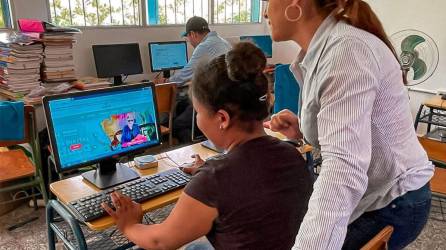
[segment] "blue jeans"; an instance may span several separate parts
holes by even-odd
[[[428,219],[431,203],[431,192],[429,183],[419,189],[409,192],[395,199],[387,206],[381,209],[365,213],[349,225],[343,249],[359,249],[364,245],[386,226],[390,225],[395,228],[389,242],[388,246],[390,250],[398,249],[402,249],[417,238],[424,227]]]

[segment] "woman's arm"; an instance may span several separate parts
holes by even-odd
[[[175,207],[169,216],[163,223],[155,225],[144,225],[139,223],[137,219],[138,215],[138,210],[142,213],[139,204],[133,202],[127,197],[115,193],[112,197],[114,205],[117,209],[115,213],[111,208],[104,207],[109,214],[114,218],[119,228],[128,239],[141,247],[147,249],[175,249],[204,235],[210,231],[213,222],[217,215],[217,209],[206,205],[184,193],[180,197]]]
[[[308,211],[301,226],[293,249],[341,249],[345,238],[350,217],[367,189],[368,181],[367,173],[371,158],[372,141],[371,129],[372,125],[371,117],[378,86],[378,80],[379,71],[372,53],[368,47],[360,41],[347,37],[329,49],[328,53],[333,53],[328,60],[322,63],[318,77],[321,81],[313,84],[321,84],[319,100],[321,109],[317,115],[317,125],[319,141],[323,161],[320,174],[314,186],[314,190],[309,203]]]

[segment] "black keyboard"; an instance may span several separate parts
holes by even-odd
[[[139,203],[171,191],[184,187],[190,180],[191,176],[175,168],[154,175],[146,176],[136,180],[129,182],[120,185],[94,194],[71,202],[69,203],[69,207],[76,213],[80,220],[87,222],[102,217],[107,213],[102,208],[100,204],[104,202],[113,208],[110,196],[113,191],[118,191],[125,195],[130,197],[134,201]]]

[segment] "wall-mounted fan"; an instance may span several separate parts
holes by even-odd
[[[439,58],[439,51],[437,46],[433,39],[428,35],[420,31],[408,29],[397,32],[390,36],[390,38],[398,56],[399,56],[401,66],[404,73],[406,74],[409,86],[417,85],[425,81],[432,76],[438,66]]]

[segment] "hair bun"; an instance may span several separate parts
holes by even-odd
[[[232,50],[227,53],[226,58],[226,62],[228,71],[228,75],[231,80],[236,81],[245,81],[254,80],[258,75],[262,73],[265,68],[266,64],[266,59],[264,53],[256,46],[252,43],[248,42],[240,42],[234,46]]]

